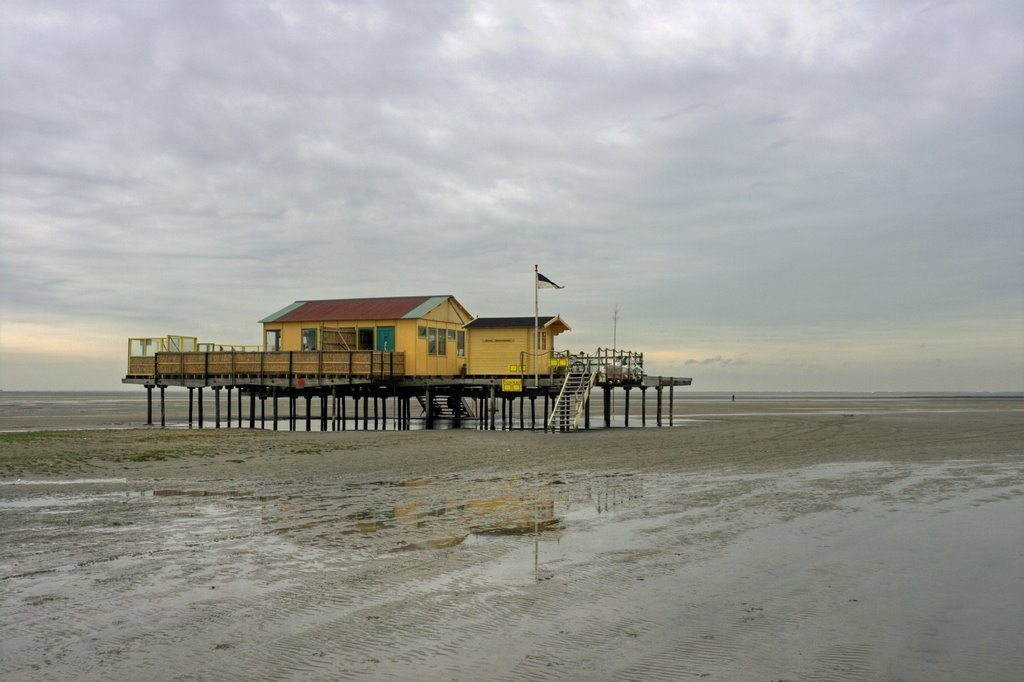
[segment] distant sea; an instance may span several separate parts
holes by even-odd
[[[0,391],[0,432],[77,429],[120,429],[145,427],[147,418],[146,391],[140,387],[136,390],[100,391]],[[888,403],[903,401],[934,401],[989,398],[1024,399],[1024,392],[965,393],[945,392],[700,392],[677,387],[674,392],[675,411],[677,415],[685,412],[687,404],[702,403],[732,402],[733,396],[737,402],[766,404],[847,402]],[[185,427],[188,423],[188,392],[180,388],[171,388],[165,392],[166,423],[168,427]],[[216,411],[213,390],[204,391],[204,418],[207,427],[213,427]],[[153,392],[153,420],[158,424],[160,419],[159,392]],[[221,419],[226,422],[228,411],[226,392],[221,392]],[[238,422],[237,393],[233,393],[231,412],[234,427]],[[600,394],[595,392],[592,402],[592,414],[599,414],[594,406],[600,402]],[[248,399],[242,403],[247,425]],[[637,410],[639,401],[634,392],[633,411]],[[198,420],[198,406],[193,406],[193,419]],[[396,413],[390,405],[387,411],[389,417]],[[622,391],[615,400],[621,401]]]

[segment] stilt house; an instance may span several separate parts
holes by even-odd
[[[297,301],[261,320],[265,352],[298,351],[370,351],[403,353],[406,376],[501,375],[532,373],[534,353],[530,345],[535,319],[531,317],[474,318],[452,295]],[[540,317],[538,339],[539,363],[543,373],[547,373],[556,335],[571,329],[559,316]]]
[[[409,376],[446,376],[467,373],[467,344],[465,326],[473,317],[452,295],[436,296],[420,296],[297,301],[261,320],[265,352],[294,351],[367,351],[404,353],[405,374]]]

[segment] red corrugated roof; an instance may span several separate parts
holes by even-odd
[[[413,297],[395,297],[306,301],[294,309],[274,319],[275,322],[332,321],[388,319],[400,319],[431,298],[431,296],[415,296]]]

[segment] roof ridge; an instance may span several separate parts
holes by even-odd
[[[369,300],[385,300],[398,299],[421,298],[425,299],[430,298],[445,297],[452,296],[451,294],[435,295],[416,294],[413,295],[377,296],[360,296],[339,298],[306,299],[295,301],[303,303],[312,303],[330,301]]]

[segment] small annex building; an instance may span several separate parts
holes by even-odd
[[[530,341],[535,329],[535,321],[538,326],[537,353],[539,367],[544,374],[548,373],[548,365],[553,353],[555,336],[571,329],[559,315],[539,317],[506,317],[476,318],[466,325],[469,335],[470,375],[504,375],[518,372],[528,374],[532,373],[534,368],[534,355]]]
[[[405,354],[405,374],[417,376],[434,376],[455,375],[467,372],[467,344],[465,326],[473,317],[451,294],[430,296],[389,297],[298,301],[262,319],[264,352],[295,351],[356,351],[399,352]]]

